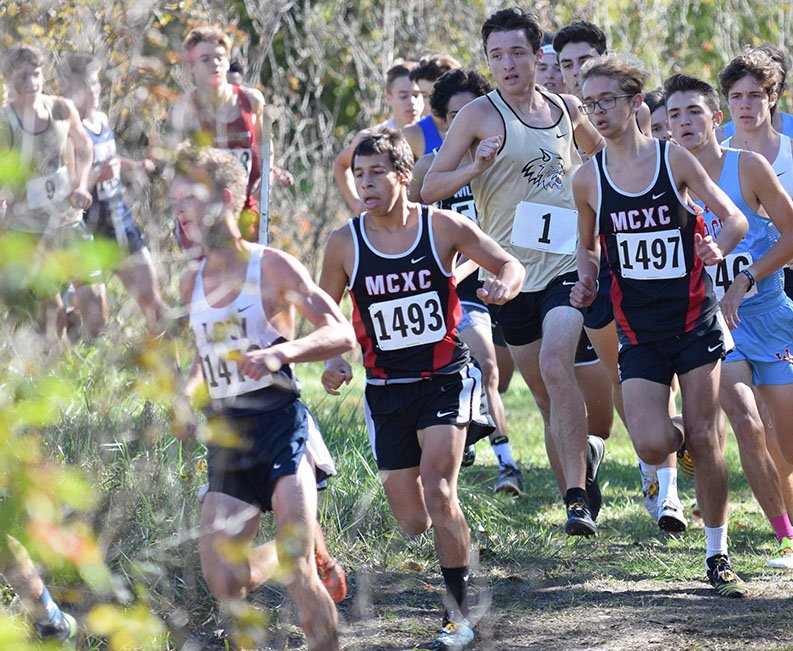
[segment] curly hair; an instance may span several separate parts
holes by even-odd
[[[442,120],[446,119],[449,103],[452,97],[458,94],[468,92],[477,97],[487,94],[493,89],[484,76],[472,69],[457,69],[445,73],[435,84],[429,99],[430,106],[433,114]]]
[[[409,144],[400,130],[384,127],[377,127],[362,132],[362,138],[353,151],[351,167],[354,169],[357,156],[369,156],[387,153],[395,171],[401,176],[409,176],[415,161]]]
[[[641,94],[649,78],[649,74],[638,59],[633,56],[610,54],[586,62],[581,71],[581,77],[582,83],[589,78],[599,76],[617,80],[622,91],[627,94]]]
[[[779,64],[772,59],[765,51],[758,48],[744,53],[736,57],[719,72],[718,78],[722,94],[726,97],[734,84],[745,77],[750,76],[756,81],[769,96],[776,91],[780,83],[782,76]]]

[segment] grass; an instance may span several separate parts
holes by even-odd
[[[142,371],[132,364],[133,351],[106,337],[51,372],[76,373],[78,388],[60,420],[44,432],[47,455],[80,466],[87,474],[100,502],[90,518],[115,577],[112,595],[91,594],[72,571],[55,570],[50,579],[55,591],[73,610],[83,614],[98,602],[144,603],[168,625],[170,648],[224,648],[226,629],[200,575],[196,540],[199,509],[195,494],[206,478],[201,444],[181,443],[170,436],[170,401],[145,399],[138,392]],[[523,380],[516,376],[504,397],[513,449],[523,471],[527,491],[520,500],[492,493],[497,463],[486,442],[479,443],[476,465],[461,472],[460,498],[471,529],[476,599],[482,609],[492,600],[501,616],[524,617],[531,613],[565,611],[574,600],[587,600],[587,584],[617,585],[647,580],[657,581],[658,590],[681,581],[694,581],[705,588],[703,565],[704,538],[701,522],[690,516],[690,530],[679,536],[662,535],[644,511],[635,455],[623,427],[617,419],[600,475],[604,501],[597,539],[570,539],[559,529],[564,519],[562,501],[545,458],[541,420]],[[438,623],[441,582],[430,533],[411,539],[402,535],[389,511],[369,447],[361,410],[362,368],[340,399],[324,395],[319,382],[320,364],[299,368],[305,400],[315,413],[339,471],[320,500],[320,515],[331,551],[349,571],[353,597],[341,606],[347,635],[372,636],[422,638]],[[740,573],[748,579],[767,577],[764,562],[775,547],[773,534],[741,474],[735,443],[731,438],[726,452],[730,473],[730,546]],[[280,585],[267,585],[256,592],[256,601],[269,612],[268,643],[279,649],[299,645],[294,609]],[[692,481],[680,476],[680,493],[689,514],[694,501]],[[273,536],[271,517],[264,517],[260,539]],[[86,648],[105,648],[103,639],[89,636]],[[639,601],[656,597],[641,594]]]

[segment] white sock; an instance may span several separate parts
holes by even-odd
[[[659,504],[662,504],[665,499],[670,498],[679,502],[677,487],[677,468],[657,468],[657,475],[659,488],[658,499]]]
[[[722,554],[727,555],[728,551],[727,536],[727,523],[719,527],[704,527],[706,538],[706,559],[718,554]]]
[[[511,466],[517,468],[517,465],[513,458],[510,444],[508,438],[504,436],[500,436],[491,440],[492,449],[498,461],[500,468],[503,469],[507,466]]]
[[[650,479],[654,478],[656,475],[657,467],[654,465],[648,464],[639,458],[639,463],[640,471],[645,478]]]

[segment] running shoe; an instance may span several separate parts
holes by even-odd
[[[565,531],[568,535],[575,536],[589,536],[597,533],[597,527],[591,515],[589,507],[583,501],[574,501],[567,505],[567,514],[568,518],[565,524]]]
[[[337,604],[344,600],[347,594],[346,574],[343,568],[336,560],[331,557],[327,557],[327,559],[322,559],[315,553],[315,560],[319,577],[331,598]]]
[[[684,474],[690,478],[694,478],[694,463],[692,458],[684,443],[683,443],[677,452],[677,461],[678,467]]]
[[[474,641],[475,635],[473,625],[467,620],[453,621],[445,617],[437,638],[426,648],[436,650],[458,650],[464,648]]]
[[[587,460],[585,480],[585,485],[591,516],[593,522],[597,519],[602,505],[602,497],[598,479],[598,472],[606,450],[604,441],[600,437],[589,435],[587,438]]]
[[[683,507],[679,500],[675,498],[667,497],[660,505],[657,512],[657,522],[660,529],[665,532],[672,533],[677,533],[685,531],[687,527],[687,521],[683,514]]]
[[[511,465],[507,465],[502,467],[494,487],[494,492],[510,494],[518,497],[522,495],[523,489],[523,485],[522,474],[519,469]]]
[[[647,475],[642,471],[640,466],[640,475],[645,508],[652,519],[657,521],[658,505],[658,498],[659,486],[656,474]]]
[[[785,536],[780,543],[778,548],[774,555],[766,564],[767,567],[782,569],[793,569],[793,541]]]
[[[735,573],[727,556],[723,554],[717,554],[706,559],[707,571],[707,576],[711,584],[720,596],[732,598],[745,598],[749,596],[749,591],[746,585]]]
[[[62,617],[60,621],[53,624],[36,624],[35,627],[39,636],[43,640],[56,640],[65,644],[64,648],[74,648],[74,641],[76,640],[78,627],[75,618],[71,615],[62,611],[61,613]]]
[[[474,444],[470,444],[465,447],[464,452],[461,463],[461,467],[469,467],[473,465],[475,461],[476,457],[476,449]]]

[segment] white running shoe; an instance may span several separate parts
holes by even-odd
[[[687,521],[683,513],[683,507],[679,500],[675,498],[668,497],[659,505],[657,513],[657,520],[659,528],[663,531],[671,533],[678,533],[684,531],[687,527]]]

